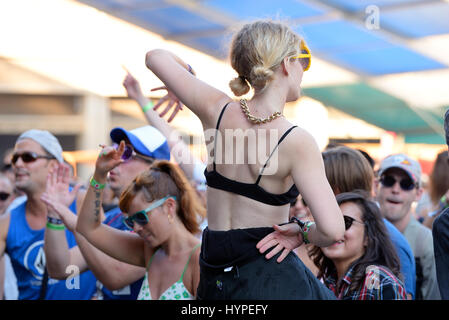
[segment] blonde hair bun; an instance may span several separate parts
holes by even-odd
[[[271,69],[258,65],[260,66],[254,66],[251,72],[250,79],[251,79],[251,83],[255,89],[262,90],[263,90],[268,83],[273,79],[274,73]]]
[[[244,78],[240,76],[235,78],[229,82],[229,85],[231,89],[235,96],[241,96],[249,92],[250,88],[249,84],[248,83]]]

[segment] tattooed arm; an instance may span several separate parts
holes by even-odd
[[[123,140],[117,150],[111,147],[105,147],[100,154],[97,160],[95,172],[93,178],[94,183],[90,184],[83,203],[77,222],[76,231],[82,235],[93,245],[108,255],[118,260],[131,264],[139,266],[145,266],[144,251],[144,242],[138,235],[129,232],[118,230],[101,223],[101,215],[102,193],[103,189],[97,187],[106,183],[106,178],[109,171],[122,163],[121,156],[123,153],[125,144]]]

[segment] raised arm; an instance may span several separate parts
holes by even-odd
[[[53,279],[65,279],[71,274],[66,272],[67,267],[71,265],[76,265],[82,273],[87,269],[85,262],[77,247],[69,249],[66,237],[65,228],[73,232],[76,225],[76,216],[69,208],[78,193],[79,185],[69,192],[69,182],[68,167],[64,164],[60,164],[57,170],[50,172],[47,178],[46,191],[41,195],[41,199],[47,204],[48,216],[49,221],[45,230],[44,243],[44,248],[48,273]],[[82,196],[81,193],[78,198],[83,199],[84,192]]]
[[[122,140],[117,150],[112,147],[104,147],[97,160],[95,172],[90,184],[79,215],[76,227],[76,231],[82,235],[93,245],[108,255],[123,262],[138,266],[145,267],[144,245],[143,241],[138,235],[115,229],[101,223],[100,213],[103,188],[101,186],[105,184],[108,172],[123,161],[120,156],[123,154],[125,144]]]
[[[171,52],[160,49],[156,49],[146,53],[146,65],[164,84],[177,98],[200,118],[204,126],[208,128],[213,126],[218,118],[219,108],[231,99],[224,93],[200,80],[189,72],[189,65]]]
[[[295,184],[308,205],[315,222],[308,234],[308,238],[310,242],[320,247],[326,247],[343,238],[345,230],[343,217],[332,190],[326,177],[322,156],[314,139],[310,134],[303,130],[293,130],[293,135],[288,137],[292,146],[288,155],[291,160],[292,176]]]
[[[124,80],[123,85],[127,91],[128,97],[136,101],[142,109],[149,124],[153,126],[161,132],[166,138],[170,148],[176,161],[184,171],[188,179],[190,180],[194,179],[194,170],[196,165],[200,165],[201,161],[195,157],[194,157],[189,148],[184,142],[180,133],[168,123],[152,108],[147,108],[148,104],[152,105],[149,99],[145,97],[141,89],[139,82],[128,72]],[[168,102],[167,109],[171,108],[174,105],[178,105],[169,120],[173,118],[180,106],[180,102],[171,99],[169,93],[157,103],[160,105],[161,103]]]

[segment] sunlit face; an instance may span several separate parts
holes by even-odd
[[[125,215],[125,217],[132,216],[140,211],[145,211],[148,219],[146,224],[142,225],[136,222],[135,222],[132,230],[144,239],[152,247],[158,246],[167,239],[171,232],[171,225],[169,216],[174,211],[169,209],[174,205],[174,200],[170,198],[155,208],[149,211],[146,210],[157,201],[147,202],[144,197],[142,192],[139,192],[132,201],[129,208],[129,213]]]
[[[21,158],[19,158],[13,165],[15,176],[15,184],[18,189],[25,192],[45,192],[46,186],[47,176],[51,169],[55,168],[58,163],[56,159],[49,159],[39,158],[32,162],[25,163]],[[33,152],[39,155],[48,155],[45,151],[38,143],[31,139],[23,139],[16,143],[14,150],[14,154],[22,154],[26,152]]]
[[[418,200],[421,194],[421,190],[417,188],[413,188],[412,190],[403,190],[398,183],[401,179],[409,179],[409,177],[405,171],[398,168],[391,168],[382,174],[393,177],[397,182],[391,187],[386,187],[379,182],[376,191],[377,202],[379,203],[382,215],[388,220],[393,223],[404,219],[411,211],[411,207],[413,202]]]
[[[365,252],[365,247],[367,242],[365,238],[365,226],[362,219],[362,213],[360,207],[356,204],[352,202],[346,202],[340,205],[340,207],[343,215],[354,219],[353,224],[344,232],[344,239],[328,247],[323,247],[322,250],[324,255],[335,263],[337,262],[352,263],[361,257]]]
[[[136,156],[132,156],[132,157],[119,165],[109,172],[108,179],[108,183],[110,187],[118,198],[126,186],[130,184],[137,175],[144,171],[148,169],[151,163],[146,161],[141,158]],[[124,142],[132,147],[126,138]],[[132,152],[135,154],[135,151]]]

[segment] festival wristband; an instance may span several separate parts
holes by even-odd
[[[65,226],[63,225],[59,225],[48,222],[47,222],[46,226],[48,229],[57,230],[64,230],[65,228]]]
[[[154,105],[152,101],[150,100],[146,105],[142,107],[142,110],[145,114],[148,110],[153,109]]]
[[[92,177],[90,180],[90,185],[95,188],[93,189],[99,190],[104,189],[106,185],[107,184],[102,184],[98,182]]]
[[[308,221],[304,223],[304,227],[302,229],[302,233],[303,239],[305,244],[309,244],[310,242],[308,238],[308,235],[312,225],[316,224],[315,223],[310,221]]]
[[[62,225],[64,224],[62,220],[57,218],[49,217],[47,217],[47,221],[52,224],[55,225]]]

